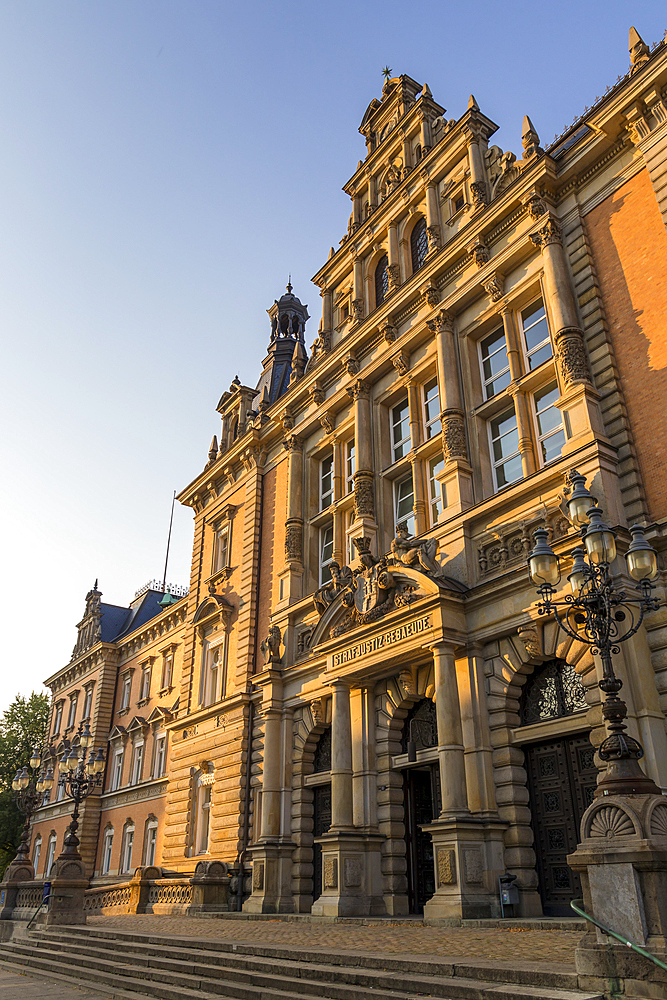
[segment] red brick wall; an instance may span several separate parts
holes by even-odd
[[[586,223],[635,444],[651,518],[658,519],[667,516],[667,235],[648,174],[644,169],[587,215]]]

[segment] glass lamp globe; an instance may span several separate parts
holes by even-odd
[[[53,771],[50,767],[47,773],[43,780],[44,790],[49,790],[53,787],[54,781]]]
[[[646,539],[642,527],[638,525],[634,525],[629,528],[632,535],[632,541],[626,554],[626,559],[630,576],[637,581],[648,579],[649,580],[655,579],[658,574],[657,554],[655,550]]]
[[[66,773],[69,769],[68,758],[67,752],[65,752],[58,762],[58,768],[60,773],[62,774]]]
[[[19,781],[21,772],[19,768],[16,773],[15,777],[12,781],[12,788],[14,792],[19,791],[20,787],[21,787]]]
[[[574,596],[578,597],[586,581],[586,571],[587,567],[585,559],[585,549],[578,547],[573,550],[573,565],[572,570],[567,579],[570,584]]]
[[[41,775],[37,780],[36,785],[36,791],[39,793],[43,793],[45,787],[44,784],[44,779]]]
[[[589,491],[585,487],[586,480],[584,476],[575,471],[570,474],[570,481],[573,485],[572,493],[567,501],[567,506],[572,523],[578,527],[582,527],[588,523],[588,512],[593,503],[593,498]]]
[[[589,525],[584,536],[584,540],[590,562],[596,565],[612,563],[616,555],[616,546],[614,534],[602,520],[602,511],[597,507],[593,507],[588,511]]]
[[[529,571],[532,581],[540,586],[546,584],[552,587],[556,586],[560,579],[560,568],[558,559],[548,543],[548,531],[541,527],[534,532],[535,545],[528,559]]]
[[[87,749],[92,741],[92,737],[89,724],[87,722],[84,728],[80,735],[80,745],[86,749]]]
[[[31,769],[36,770],[40,765],[41,761],[41,757],[39,749],[35,748],[32,755],[30,759],[30,765]]]
[[[24,789],[28,786],[29,782],[29,776],[26,766],[21,771],[18,779],[20,789]]]

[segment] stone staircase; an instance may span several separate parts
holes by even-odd
[[[33,972],[99,992],[118,1000],[134,1000],[141,995],[165,1000],[293,1000],[368,1000],[411,1000],[418,997],[436,997],[451,1000],[603,1000],[602,995],[578,991],[576,973],[551,964],[540,968],[499,968],[489,961],[455,961],[426,957],[327,951],[280,946],[156,936],[80,927],[35,930],[0,946],[0,968]]]

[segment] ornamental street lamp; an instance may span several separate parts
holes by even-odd
[[[68,797],[72,798],[74,802],[72,817],[64,842],[64,848],[58,859],[73,858],[80,858],[78,849],[80,841],[76,835],[78,827],[79,807],[86,797],[101,785],[105,762],[104,753],[101,748],[96,752],[90,745],[93,739],[87,722],[79,727],[78,744],[66,745],[58,764],[60,775],[58,783]]]
[[[585,486],[585,477],[574,471],[568,477],[572,487],[567,503],[570,519],[580,529],[584,547],[574,548],[572,570],[567,578],[572,592],[559,601],[553,599],[561,577],[559,560],[549,544],[547,530],[540,528],[534,532],[535,546],[528,558],[529,572],[541,598],[538,607],[539,615],[553,614],[560,629],[572,638],[590,645],[592,653],[600,656],[603,675],[598,685],[606,697],[601,708],[608,734],[598,749],[599,756],[607,764],[607,771],[596,789],[596,797],[603,794],[660,794],[660,789],[643,773],[637,761],[645,755],[641,744],[626,733],[627,706],[619,696],[623,682],[614,674],[612,655],[620,653],[620,645],[638,631],[647,612],[659,609],[658,600],[652,596],[653,581],[658,575],[657,553],[645,538],[643,530],[638,524],[631,527],[632,541],[625,556],[629,575],[636,584],[637,596],[629,595],[612,581],[610,566],[616,556],[615,533],[603,521],[603,513]]]
[[[29,762],[30,772],[26,766],[18,769],[12,783],[12,787],[14,794],[14,800],[20,812],[24,814],[25,820],[17,853],[13,863],[30,863],[30,827],[32,815],[37,806],[43,801],[44,793],[52,787],[54,783],[53,770],[42,764],[42,751],[36,747],[33,751]]]

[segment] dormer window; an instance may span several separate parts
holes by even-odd
[[[428,251],[428,245],[426,219],[421,218],[413,228],[410,240],[411,250],[412,269],[413,273],[419,270],[424,264]]]
[[[380,305],[384,300],[389,290],[388,258],[385,254],[380,260],[375,270],[375,297],[376,307]]]

